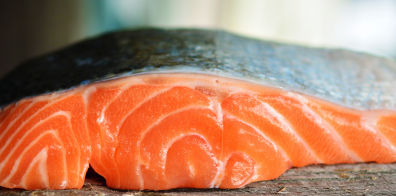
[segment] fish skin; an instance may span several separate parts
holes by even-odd
[[[260,84],[284,89],[305,94],[326,100],[346,107],[365,110],[396,110],[396,63],[390,60],[366,54],[344,50],[322,49],[275,43],[242,37],[222,31],[208,30],[177,30],[146,29],[142,30],[128,31],[111,33],[72,45],[64,49],[33,59],[22,64],[9,74],[0,80],[0,108],[23,98],[70,89],[92,83],[121,77],[147,73],[177,72],[194,73],[202,73],[244,80]]]

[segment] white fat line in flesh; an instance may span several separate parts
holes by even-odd
[[[223,111],[220,103],[217,97],[213,98],[210,98],[210,104],[209,108],[216,113],[217,119],[216,123],[221,129],[221,147],[220,157],[222,157],[223,151],[223,136],[224,132],[223,123]]]
[[[4,136],[19,118],[24,115],[26,111],[32,107],[36,102],[34,101],[32,101],[20,114],[11,121],[5,129],[0,136],[0,140],[2,140]],[[10,113],[10,115],[6,118],[8,119],[13,113],[17,107],[16,105],[12,113]],[[22,103],[18,103],[19,105],[23,103],[25,102],[22,102]]]
[[[213,188],[219,188],[219,186],[220,186],[223,179],[225,175],[224,173],[225,169],[225,164],[224,162],[220,160],[222,158],[222,154],[221,156],[218,161],[217,171],[216,174],[213,179],[211,183],[210,182],[210,187]]]
[[[61,139],[59,139],[57,131],[53,130],[49,130],[45,132],[38,137],[26,147],[15,162],[13,167],[10,173],[1,183],[7,182],[8,181],[15,175],[20,164],[21,160],[30,148],[36,144],[39,140],[48,134],[49,134],[53,135],[58,141]],[[64,176],[64,179],[66,179],[66,176]],[[67,172],[66,170],[65,172]],[[48,149],[48,146],[47,147]]]
[[[145,103],[156,97],[169,91],[173,88],[171,87],[167,88],[165,88],[161,90],[157,91],[153,93],[145,99],[140,102],[141,103],[136,104],[136,106],[129,111],[120,121],[116,127],[118,131],[119,131],[122,126],[125,122],[126,119],[134,112],[139,108]]]
[[[336,141],[340,148],[350,157],[355,161],[358,162],[363,162],[363,159],[362,159],[354,152],[349,149],[345,143],[343,139],[335,129],[325,120],[318,114],[309,107],[306,105],[310,102],[309,101],[308,99],[298,94],[290,92],[286,95],[298,101],[303,105],[302,109],[306,115],[312,117],[313,120],[314,118],[314,122],[328,132],[334,141]]]
[[[305,114],[314,120],[314,122],[326,131],[338,145],[341,150],[343,151],[351,158],[355,161],[358,162],[362,162],[363,160],[354,152],[349,149],[345,143],[343,139],[338,133],[327,121],[323,119],[317,114],[307,106],[304,104],[302,108]]]
[[[86,107],[87,108],[89,104],[92,94],[97,91],[97,87],[95,86],[91,86],[87,88],[84,91],[82,96]]]
[[[219,187],[224,179],[225,175],[225,168],[227,164],[229,159],[230,159],[233,154],[232,152],[231,155],[224,160],[225,161],[219,160],[220,164],[220,165],[214,179],[213,180],[213,186],[210,188],[219,188]],[[221,156],[220,159],[222,158]]]
[[[165,119],[168,117],[181,112],[196,109],[209,109],[209,108],[199,105],[192,105],[194,106],[190,106],[179,109],[169,113],[156,120],[156,121],[145,130],[141,133],[141,137],[140,137],[137,145],[139,149],[137,149],[138,159],[138,165],[145,165],[141,159],[140,154],[140,149],[141,143],[144,138],[147,134],[147,133],[151,131],[152,128],[159,124]],[[142,185],[141,189],[142,187],[142,190],[144,186],[144,182],[143,180],[141,170],[139,166],[138,168],[139,178]]]
[[[106,103],[102,109],[100,114],[99,117],[96,122],[99,124],[103,122],[104,118],[104,114],[110,104],[114,102],[121,94],[127,90],[132,86],[135,84],[130,83],[126,83],[128,84],[124,84],[118,91],[115,96]],[[95,92],[91,90],[89,90],[89,94],[86,95],[90,97]],[[97,90],[97,88],[94,89]],[[115,84],[114,86],[116,86]]]
[[[258,169],[262,168],[260,167],[262,166],[258,164],[254,164],[254,172],[250,180],[246,182],[246,183],[245,185],[256,180],[257,180],[260,175],[258,173]]]
[[[132,113],[143,104],[155,97],[170,90],[172,88],[166,88],[152,94],[148,97],[139,103],[126,114],[120,121],[116,127],[118,132],[116,133],[118,134],[121,127],[129,116]],[[98,119],[97,120],[98,125],[102,127],[101,124],[105,121],[104,123],[108,123],[107,122],[105,118],[105,113],[109,105],[117,99],[125,90],[130,89],[128,88],[132,86],[132,84],[130,85],[125,85],[128,87],[123,88],[122,92],[117,93],[117,95],[110,101],[108,103],[102,110]],[[106,128],[106,133],[107,137],[110,137],[114,142],[116,139],[116,135],[115,135],[108,133],[107,129]]]
[[[205,146],[209,148],[210,155],[212,155],[211,158],[215,163],[216,165],[220,162],[219,161],[212,152],[212,148],[210,144],[206,139],[206,138],[199,134],[195,133],[189,133],[187,134],[182,134],[177,137],[173,138],[167,145],[165,149],[161,150],[161,158],[163,166],[163,173],[162,173],[165,177],[166,167],[167,166],[166,164],[167,154],[169,150],[173,145],[175,143],[178,141],[179,141],[186,137],[191,136],[197,136],[204,140],[205,141],[207,145]],[[195,175],[194,171],[195,169],[193,166],[189,165],[188,164],[190,172],[192,172],[193,176]],[[210,183],[209,188],[213,188],[213,186],[215,181],[214,180]],[[218,170],[221,169],[217,167]]]
[[[217,123],[219,127],[221,127],[223,130],[223,116],[221,104],[218,100],[217,97],[215,98],[209,98],[210,102],[209,107],[207,108],[209,108],[216,113],[216,115],[218,119]]]
[[[224,137],[223,114],[223,110],[221,106],[221,104],[218,99],[218,97],[211,99],[211,101],[210,108],[214,108],[213,109],[216,113],[218,120],[219,127],[221,127],[221,146],[220,159],[223,155]],[[217,184],[221,175],[222,175],[223,163],[220,160],[218,163],[219,165],[217,169],[218,170],[213,180],[210,184],[211,188],[215,187]],[[217,187],[218,189],[218,186]]]
[[[166,78],[166,79],[170,78],[174,78],[176,76],[173,74],[168,75],[170,74],[153,73],[147,74],[140,74],[133,76],[115,79],[118,82],[115,84],[120,83],[133,83],[133,85],[141,85],[162,86],[170,86],[174,87],[179,86],[188,87],[194,90],[196,86],[214,86],[214,85],[218,86],[215,79],[213,79],[207,80],[209,79],[203,80],[201,76],[198,81],[196,77],[194,80],[184,81],[186,80],[169,83],[161,84],[153,84],[143,80],[146,78]]]
[[[88,85],[83,94],[83,98],[85,103],[85,113],[87,117],[88,115],[89,103],[91,100],[92,94],[95,93],[102,85],[98,84],[96,85]],[[107,167],[103,166],[102,159],[102,153],[101,149],[103,145],[102,140],[102,135],[100,130],[98,133],[100,138],[99,143],[100,141],[100,149],[97,155],[98,159],[94,159],[98,162],[102,169],[106,170],[106,174],[110,173],[107,169]],[[97,124],[99,124],[103,121],[104,115],[103,116],[104,111],[108,106],[111,103],[109,102],[107,103],[106,103],[102,109],[102,110],[99,115],[100,116],[96,121]],[[87,133],[88,137],[90,135],[89,132],[88,123],[87,121],[88,117],[84,118],[85,126]],[[123,92],[123,88],[121,86],[121,88],[117,93],[117,95],[110,101],[112,102],[117,96],[118,95]],[[88,166],[84,166],[83,174],[82,172],[80,175],[84,175],[88,169],[89,165],[88,163]],[[80,160],[79,163],[78,167],[80,168]],[[78,182],[78,184],[80,180],[79,178]],[[99,144],[95,144],[93,145],[97,145]]]
[[[150,73],[145,73],[130,75],[126,75],[108,79],[104,79],[100,81],[90,83],[90,84],[60,91],[51,93],[44,94],[37,97],[28,97],[23,100],[27,100],[38,99],[43,100],[57,98],[71,94],[80,93],[93,86],[98,88],[105,87],[129,84],[134,85],[170,86],[184,86],[193,88],[197,86],[206,86],[204,85],[220,87],[223,89],[227,89],[233,92],[247,92],[251,93],[251,91],[245,89],[238,86],[228,84],[233,83],[253,84],[257,86],[264,86],[256,83],[238,79],[220,76],[212,75],[205,73],[191,73],[169,72],[152,72]],[[143,80],[148,77],[149,78],[176,78],[180,81],[162,84],[153,84]],[[281,88],[277,88],[266,86],[266,87],[274,89],[283,89]],[[188,74],[188,81],[186,77],[185,74]]]
[[[317,163],[323,163],[323,161],[318,157],[317,156],[312,149],[302,138],[292,127],[292,126],[284,117],[268,104],[264,102],[263,102],[256,98],[256,100],[260,102],[267,112],[278,121],[281,125],[282,130],[289,133],[294,136],[295,139],[296,137],[297,142],[301,143],[310,155],[314,158]]]
[[[7,162],[7,160],[11,157],[14,152],[18,147],[25,139],[34,129],[42,124],[53,117],[62,115],[66,117],[68,120],[70,124],[71,120],[71,117],[70,112],[59,111],[59,112],[54,113],[46,118],[42,120],[36,124],[23,135],[14,146],[10,153],[7,156],[4,160],[0,162],[0,171],[2,171],[4,166]],[[0,154],[3,153],[3,152],[10,143],[12,141],[13,137],[9,138],[6,143],[2,148],[1,147]]]
[[[80,178],[83,179],[86,174],[89,167],[89,163],[88,162],[84,164],[83,170],[80,174]]]
[[[90,153],[88,154],[92,154],[92,143],[89,130],[88,125],[87,117],[88,115],[88,109],[90,96],[93,92],[97,90],[94,86],[91,88],[87,88],[84,92],[82,96],[83,96],[85,113],[83,120],[85,129],[84,130],[88,140],[88,144],[85,144],[86,147]],[[81,179],[84,179],[84,177],[89,167],[89,160],[90,158],[87,159],[88,162],[84,164],[83,170],[84,171],[80,172],[80,177],[78,180],[77,185],[79,184]],[[80,149],[83,150],[84,146]],[[66,171],[67,175],[69,174]],[[80,163],[79,161],[79,165],[80,167]],[[66,162],[66,157],[65,160]],[[73,133],[74,135],[74,132]]]
[[[60,101],[67,98],[66,96],[65,98],[58,100],[55,102],[49,103],[44,106],[37,111],[27,119],[23,122],[21,124],[13,133],[9,139],[8,137],[7,143],[9,143],[17,134],[20,130],[21,129],[33,118],[42,111],[51,106],[59,101]],[[0,154],[5,150],[4,145],[0,150]],[[34,101],[38,101],[37,102],[43,98],[41,98]],[[47,119],[45,118],[46,119],[41,119],[43,120]]]
[[[46,190],[47,189],[49,189],[49,182],[48,171],[46,161],[47,163],[48,151],[48,147],[46,147],[40,151],[33,159],[31,163],[29,165],[25,173],[22,177],[21,179],[20,186],[25,189],[27,189],[28,188],[26,184],[27,176],[31,171],[34,165],[38,162],[39,162],[39,171],[41,179],[44,181]],[[39,178],[39,176],[36,177]]]
[[[121,119],[120,123],[116,126],[117,130],[117,135],[118,135],[120,128],[131,113],[132,113],[144,103],[150,100],[158,95],[168,91],[172,88],[166,88],[162,90],[160,90],[152,94],[144,100],[138,104]],[[137,84],[130,83],[128,84],[123,86],[122,89],[117,92],[117,95],[112,98],[105,106],[102,110],[96,122],[101,127],[104,127],[100,125],[106,120],[104,116],[105,112],[109,105],[117,99],[121,94],[127,90],[132,86]],[[112,139],[112,141],[116,141],[116,135],[113,136],[112,134],[108,133],[108,131],[106,128],[106,135]],[[117,174],[118,178],[118,188],[120,185],[120,176],[121,175]],[[102,142],[102,136],[101,132],[99,132]],[[101,159],[99,159],[100,164],[103,165]],[[109,173],[106,167],[102,167],[107,170],[108,174]]]
[[[88,111],[89,101],[91,97],[92,93],[93,93],[98,89],[94,86],[91,87],[86,89],[85,90],[82,96],[83,96],[84,103],[85,107],[84,106],[85,112],[85,114],[83,119],[84,123],[84,128],[85,126],[84,132],[85,130],[85,135],[87,136],[88,144],[84,144],[89,146],[89,152],[92,152],[92,143],[90,135],[90,132],[88,126]]]
[[[292,163],[291,159],[283,149],[282,147],[278,145],[274,142],[258,128],[251,124],[243,120],[236,117],[232,114],[226,111],[223,111],[226,116],[227,114],[227,117],[233,119],[249,126],[250,127],[267,142],[273,146],[275,151],[279,153],[284,158],[285,162],[287,162]]]
[[[378,138],[382,141],[381,144],[383,146],[388,149],[390,149],[395,155],[396,153],[396,149],[395,147],[389,140],[386,136],[382,134],[382,132],[378,130],[377,125],[377,123],[379,116],[375,116],[375,114],[371,113],[369,114],[365,114],[361,119],[361,125],[367,130],[373,133]]]
[[[40,96],[32,99],[32,104],[41,101],[49,101],[49,103],[45,105],[28,118],[26,121],[22,122],[20,126],[18,127],[7,141],[5,146],[3,146],[0,150],[0,154],[3,152],[10,142],[25,125],[38,114],[54,104],[67,98],[69,98],[66,96],[61,99],[54,101],[55,100],[50,101],[51,99],[55,99],[52,97],[58,97],[62,94],[56,94],[56,96],[54,92],[54,94],[44,96]],[[80,163],[81,155],[80,157],[81,151],[82,150],[78,150],[78,160],[79,158],[78,165],[78,172],[80,172]],[[71,122],[71,116],[69,111],[68,115],[65,116],[68,117],[68,121]],[[5,162],[2,162],[0,165],[0,171],[2,170]],[[47,119],[50,116],[54,114],[51,114],[45,118],[40,120],[40,122]],[[67,92],[68,94],[72,94],[72,93],[74,90],[71,92]],[[73,137],[75,137],[73,130]],[[62,112],[64,111],[59,111]]]

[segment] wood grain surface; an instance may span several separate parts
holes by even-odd
[[[98,175],[91,170],[89,171],[83,188],[79,190],[48,190],[26,191],[21,190],[0,188],[0,195],[274,195],[278,194],[291,195],[384,195],[396,195],[396,163],[390,164],[362,163],[357,164],[325,165],[316,165],[299,168],[292,168],[275,180],[257,182],[249,184],[243,188],[231,190],[217,189],[176,189],[165,191],[137,191],[119,190],[111,189],[106,187],[104,178]]]

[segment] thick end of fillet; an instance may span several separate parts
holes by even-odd
[[[61,99],[49,99],[45,101],[26,101],[22,100],[14,110],[4,120],[0,129],[0,141],[2,141],[0,147],[0,174],[1,186],[12,188],[22,188],[30,190],[39,189],[55,189],[78,188],[82,187],[90,155],[90,145],[85,126],[85,107],[82,96],[78,95],[74,95]]]

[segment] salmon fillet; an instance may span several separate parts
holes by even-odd
[[[291,167],[301,167],[313,164],[331,164],[365,162],[390,163],[396,161],[396,93],[394,88],[396,72],[395,63],[376,57],[360,57],[357,53],[314,49],[264,42],[215,31],[186,30],[182,31],[144,30],[112,34],[84,42],[68,48],[25,63],[0,82],[0,147],[0,186],[8,188],[37,189],[69,189],[82,187],[89,166],[106,179],[107,186],[118,189],[141,189],[162,190],[185,187],[198,188],[239,188],[255,181],[275,179]]]
[[[305,95],[226,78],[199,74],[146,74],[89,85],[65,92],[25,99],[4,108],[0,114],[0,126],[1,186],[9,188],[38,189],[54,189],[81,188],[89,163],[97,173],[105,177],[108,187],[122,189],[146,189],[161,190],[182,187],[205,188],[239,188],[251,182],[276,178],[291,167],[301,167],[311,164],[329,164],[363,162],[389,163],[396,161],[396,136],[396,112],[388,111],[365,111],[353,110]]]

